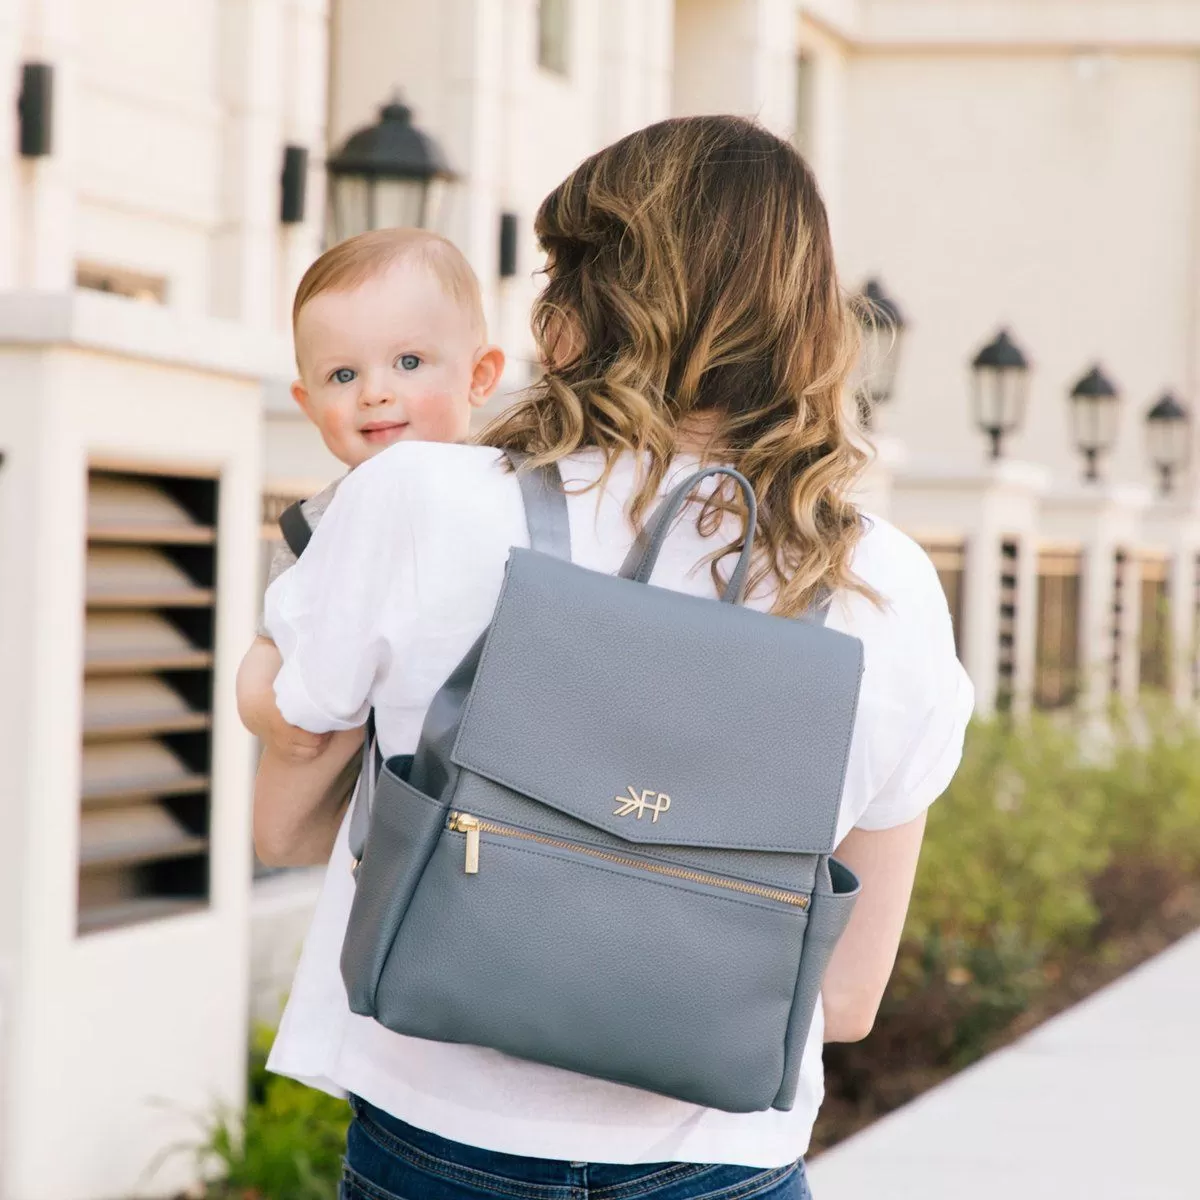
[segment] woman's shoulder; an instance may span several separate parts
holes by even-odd
[[[860,593],[845,593],[837,623],[863,640],[875,678],[893,677],[900,689],[919,689],[921,679],[939,680],[954,657],[954,632],[945,593],[936,569],[927,552],[914,539],[883,518],[864,515],[866,529],[856,548],[850,564],[852,573],[880,597],[881,604]]]
[[[927,551],[913,538],[888,521],[875,515],[863,513],[864,532],[854,551],[851,568],[855,575],[881,595],[889,608],[903,610],[932,601],[944,605],[945,599],[938,573]]]

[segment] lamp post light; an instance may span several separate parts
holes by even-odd
[[[1159,475],[1162,496],[1171,495],[1175,475],[1189,464],[1191,448],[1191,420],[1189,412],[1169,390],[1146,413],[1146,434],[1150,460]]]
[[[1024,354],[1012,339],[1007,329],[1001,329],[994,339],[980,350],[972,361],[975,422],[990,441],[990,458],[996,460],[1001,457],[1004,438],[1019,429],[1023,421],[1026,408],[1030,365]]]
[[[885,291],[877,279],[872,278],[867,283],[862,294],[855,298],[854,309],[859,321],[862,337],[860,354],[853,376],[852,388],[863,424],[869,428],[875,408],[889,400],[893,392],[902,340],[907,324],[898,305]]]
[[[456,178],[438,142],[412,124],[412,110],[397,99],[381,108],[378,123],[355,131],[325,163],[329,182],[331,240],[335,242],[368,230],[401,226],[427,228],[434,224],[441,184]]]
[[[1070,392],[1072,423],[1077,447],[1085,458],[1085,481],[1095,481],[1099,479],[1098,460],[1101,455],[1109,452],[1115,443],[1119,416],[1119,391],[1096,364],[1076,384]]]

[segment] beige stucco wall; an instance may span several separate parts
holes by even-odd
[[[21,61],[49,61],[55,69],[53,154],[28,163],[6,157],[0,172],[0,201],[9,200],[5,232],[14,234],[0,256],[0,285],[60,290],[72,285],[77,263],[137,271],[166,280],[167,305],[182,315],[222,316],[274,331],[282,328],[297,276],[317,249],[322,205],[319,187],[310,187],[308,220],[287,229],[279,224],[279,179],[285,142],[319,145],[324,135],[326,0],[198,0],[180,5],[148,0],[15,0],[0,11],[0,66],[15,79]],[[318,184],[319,151],[310,183]]]
[[[785,138],[794,132],[795,94],[795,0],[676,0],[672,100],[674,114],[682,116],[726,112],[755,117]]]
[[[1195,382],[1197,151],[1200,128],[1200,67],[1190,57],[1167,55],[981,54],[863,54],[850,59],[840,252],[844,274],[852,283],[878,272],[911,317],[895,406],[886,415],[887,428],[909,441],[912,455],[978,461],[983,448],[969,412],[967,359],[1005,323],[1034,362],[1028,420],[1009,452],[1045,463],[1064,476],[1078,472],[1078,460],[1070,442],[1065,392],[1097,357],[1125,390],[1127,401],[1112,469],[1115,479],[1131,480],[1145,477],[1141,419],[1146,407],[1166,385],[1190,392]]]

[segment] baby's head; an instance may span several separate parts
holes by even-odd
[[[471,408],[483,405],[495,390],[504,366],[503,351],[488,344],[478,281],[467,261],[453,244],[436,234],[401,228],[368,232],[335,245],[314,262],[299,283],[292,311],[298,377],[291,395],[320,432],[331,453],[352,468],[399,440],[450,442],[464,440],[469,430]]]

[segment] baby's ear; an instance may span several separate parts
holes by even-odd
[[[481,407],[489,400],[499,384],[505,365],[505,354],[499,346],[491,345],[480,351],[476,358],[473,370],[470,391],[470,404],[475,407]]]
[[[297,379],[291,384],[290,391],[292,397],[295,402],[310,420],[312,417],[311,406],[309,394],[307,389],[301,380]]]

